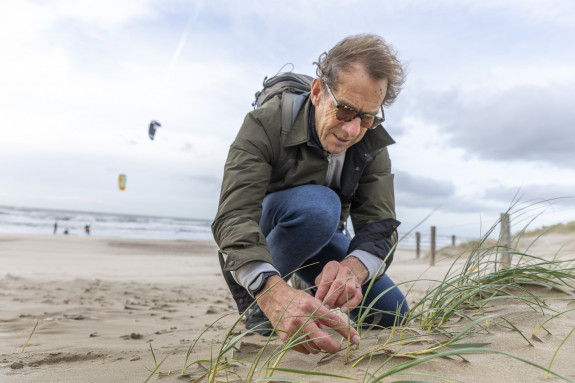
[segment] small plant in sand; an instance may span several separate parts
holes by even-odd
[[[426,293],[410,310],[403,325],[382,333],[388,335],[378,345],[361,356],[357,361],[378,355],[387,355],[389,359],[400,357],[418,358],[386,369],[384,373],[372,377],[373,381],[397,374],[424,362],[441,357],[456,355],[462,358],[466,354],[489,353],[500,354],[523,362],[566,380],[571,381],[551,371],[553,360],[559,349],[574,331],[570,332],[560,345],[547,368],[541,365],[504,352],[484,348],[489,343],[475,343],[468,340],[478,333],[486,333],[496,326],[511,329],[532,345],[528,338],[507,318],[485,314],[497,301],[518,302],[542,313],[554,312],[546,302],[547,298],[552,298],[550,291],[570,295],[566,288],[575,286],[575,266],[572,260],[549,260],[517,250],[519,240],[525,231],[521,230],[512,248],[497,242],[488,246],[487,242],[498,222],[473,246],[469,254],[463,253],[454,261],[443,279],[434,281]],[[503,253],[510,254],[515,261],[510,265],[504,265],[498,260]],[[424,280],[420,279],[404,283],[411,286]],[[415,348],[409,346],[427,344],[431,347]],[[549,320],[566,313],[572,309],[558,313]],[[379,371],[385,368],[380,364],[374,371]]]
[[[39,320],[37,320],[36,323],[33,328],[29,336],[23,346],[21,352],[22,353],[24,352],[29,342],[33,335],[36,330],[37,327],[39,323]]]
[[[556,312],[547,304],[547,299],[553,299],[559,294],[571,295],[565,288],[575,286],[575,267],[572,261],[549,260],[518,250],[518,237],[511,248],[498,242],[494,244],[487,242],[500,222],[496,222],[486,234],[467,252],[460,254],[452,263],[444,277],[438,280],[420,278],[402,283],[409,295],[414,285],[420,283],[431,284],[427,290],[401,321],[391,328],[379,328],[367,325],[366,319],[379,313],[363,301],[360,314],[354,326],[362,333],[362,342],[371,346],[353,346],[344,338],[340,352],[343,356],[343,363],[349,366],[350,376],[345,376],[318,371],[313,367],[296,369],[283,367],[281,362],[290,348],[308,341],[301,329],[284,342],[279,342],[272,335],[265,340],[256,356],[249,360],[242,360],[236,355],[241,341],[251,331],[236,332],[243,316],[239,317],[228,331],[219,348],[209,359],[190,360],[198,340],[213,324],[200,331],[188,349],[180,375],[211,383],[242,380],[246,382],[285,381],[300,382],[314,376],[326,379],[359,380],[363,382],[377,382],[392,376],[418,376],[405,381],[447,380],[447,378],[415,371],[414,367],[432,360],[458,358],[466,362],[465,354],[494,354],[519,361],[568,382],[572,381],[551,370],[555,357],[564,343],[575,331],[571,330],[557,349],[547,367],[509,353],[487,348],[489,343],[472,341],[475,335],[488,333],[497,327],[510,329],[532,346],[532,341],[508,318],[489,314],[489,309],[502,302],[520,303],[536,312],[554,314],[534,331],[533,336],[550,321],[574,309]],[[503,266],[499,260],[502,253],[511,255],[512,264]],[[187,372],[192,365],[203,366],[203,371]],[[334,363],[336,356],[327,355],[322,359]],[[239,376],[236,371],[239,366],[248,371]],[[352,371],[361,364],[364,373]],[[159,363],[149,378],[159,369]]]
[[[463,254],[457,258],[443,279],[431,287],[421,301],[412,308],[410,320],[418,322],[421,328],[428,329],[440,327],[453,317],[470,319],[469,313],[483,312],[486,306],[498,300],[511,299],[522,302],[534,309],[542,312],[551,309],[546,305],[545,298],[530,288],[536,286],[569,294],[565,289],[566,286],[574,287],[575,265],[571,260],[549,260],[497,244],[490,247],[483,247],[481,242],[468,254]],[[504,253],[512,255],[512,265],[507,265],[500,262],[500,256]],[[457,266],[459,260],[463,260],[463,265]]]

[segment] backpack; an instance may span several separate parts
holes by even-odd
[[[265,77],[263,83],[263,88],[255,93],[255,99],[252,105],[255,109],[260,107],[277,95],[282,94],[281,105],[281,122],[280,147],[280,153],[276,162],[273,167],[270,182],[273,183],[281,180],[287,171],[295,162],[297,154],[296,148],[284,148],[285,141],[306,98],[310,94],[313,78],[307,75],[290,72],[280,73],[270,78]]]

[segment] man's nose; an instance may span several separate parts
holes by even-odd
[[[361,117],[360,119],[357,115],[355,119],[354,117],[350,122],[345,122],[342,127],[345,132],[347,133],[349,139],[350,138],[354,138],[358,136],[361,130]]]

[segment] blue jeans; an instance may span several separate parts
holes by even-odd
[[[260,226],[267,240],[276,269],[284,276],[300,268],[296,274],[310,285],[314,285],[316,276],[321,272],[325,264],[332,260],[342,261],[346,256],[350,241],[338,228],[341,208],[340,199],[334,191],[326,187],[317,185],[304,185],[266,195],[262,204],[263,209]],[[396,324],[400,324],[408,308],[404,295],[388,276],[386,274],[374,284],[362,303],[366,307],[382,293],[386,292],[375,303],[364,323],[387,327]],[[361,309],[357,308],[350,312],[351,319],[356,321]],[[362,291],[365,296],[369,284],[365,284]]]

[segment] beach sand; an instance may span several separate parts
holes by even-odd
[[[212,241],[167,241],[112,239],[93,237],[22,235],[0,235],[0,382],[145,382],[156,367],[150,345],[158,362],[164,360],[159,369],[161,376],[153,375],[149,381],[195,381],[198,377],[179,378],[189,346],[200,332],[213,324],[199,339],[188,361],[208,360],[217,353],[228,331],[238,318],[233,301],[222,277],[216,257],[217,247]],[[514,330],[495,327],[469,341],[490,343],[489,348],[510,353],[545,366],[549,365],[554,353],[575,326],[575,310],[546,323],[547,332],[538,332],[540,342],[529,338],[536,327],[553,314],[543,314],[518,303],[503,303],[487,308],[486,314],[503,315],[528,337],[532,345]],[[444,376],[454,381],[477,382],[545,382],[545,372],[510,358],[492,354],[475,354],[424,363],[408,371]],[[363,361],[354,368],[344,362],[344,351],[329,357],[287,352],[278,367],[323,372],[351,377],[362,381],[367,371],[376,375],[391,366],[407,361],[404,357],[388,361],[386,355],[374,357],[370,362]],[[389,274],[397,282],[422,278],[441,279],[453,262],[451,258],[437,260],[436,266],[430,268],[426,256],[416,260],[413,249],[398,249]],[[267,340],[259,335],[248,335],[241,340],[233,357],[243,362],[228,370],[228,376],[220,375],[216,381],[243,382],[251,362]],[[572,235],[553,235],[537,242],[537,255],[575,257]],[[575,382],[575,333],[562,346],[553,363],[553,370]],[[364,332],[360,349],[352,352],[352,358],[385,341],[391,333],[386,330]],[[575,308],[572,287],[570,296],[558,295],[548,302],[558,312]],[[429,283],[424,281],[415,285],[407,296],[411,305],[422,297]],[[328,377],[298,375],[302,381],[317,382],[344,381]],[[187,367],[186,372],[201,373],[208,364],[204,362]],[[384,381],[395,381],[403,379],[430,380],[411,376],[397,376]],[[232,331],[236,336],[243,332],[243,322]],[[23,352],[23,347],[37,322],[37,327]],[[275,376],[297,377],[293,374],[276,372]],[[561,381],[558,377],[548,377],[550,382]],[[277,339],[272,341],[272,347],[280,343]],[[387,361],[382,370],[375,371]]]

